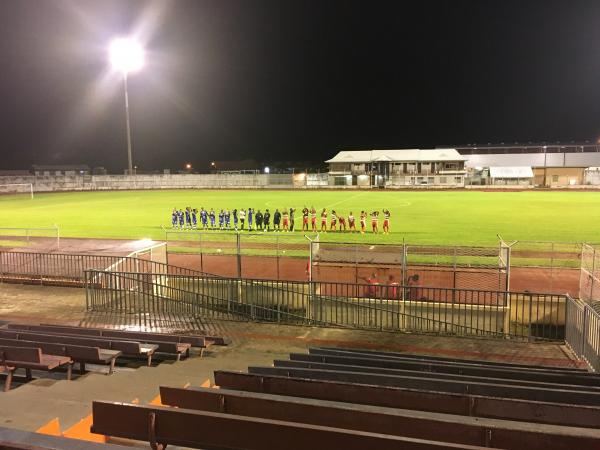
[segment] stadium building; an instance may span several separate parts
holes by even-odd
[[[341,151],[332,158],[326,161],[329,165],[329,185],[340,186],[384,187],[419,186],[435,186],[458,187],[464,186],[466,158],[452,148],[426,149],[373,150]]]
[[[594,172],[587,169],[600,166],[600,145],[593,143],[565,144],[489,145],[484,146],[474,145],[460,146],[456,147],[457,152],[466,159],[466,165],[469,175],[468,181],[474,184],[526,184],[544,187],[561,187],[579,185],[592,185],[600,183]],[[500,171],[505,175],[511,172],[518,174],[520,178],[503,178],[496,180],[490,175]],[[521,176],[524,172],[522,168],[531,168],[532,176],[528,181]],[[507,172],[507,167],[512,169]]]

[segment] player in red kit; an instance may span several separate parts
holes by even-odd
[[[308,231],[308,225],[309,211],[307,207],[305,206],[302,211],[302,231]]]
[[[361,232],[363,235],[366,231],[366,223],[367,215],[365,211],[363,209],[360,214],[360,222]]]
[[[383,230],[384,234],[389,234],[390,216],[390,211],[386,209],[384,209],[383,212],[384,217],[383,226]]]
[[[326,232],[327,230],[327,212],[325,208],[322,210],[321,217],[321,231]]]
[[[371,218],[372,232],[374,233],[378,233],[378,221],[379,211],[373,211],[371,214]]]
[[[311,227],[313,232],[316,232],[317,230],[316,222],[317,214],[316,210],[313,205],[310,212],[311,220]]]
[[[355,217],[354,217],[352,212],[350,212],[348,218],[348,227],[349,231],[356,231],[355,221]]]

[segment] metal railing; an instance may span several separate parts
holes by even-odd
[[[579,300],[568,297],[567,302],[566,314],[565,343],[573,352],[578,358],[586,362],[591,369],[597,372],[600,371],[600,314],[589,305]]]
[[[372,330],[428,332],[444,334],[507,337],[529,340],[563,340],[566,297],[559,295],[426,287],[320,282],[302,282],[271,280],[254,280],[234,278],[194,277],[130,272],[124,273],[90,270],[86,274],[86,297],[88,310],[115,313],[136,314],[141,322],[150,316],[182,315],[216,319],[265,321],[282,323],[345,327]]]
[[[0,251],[0,281],[20,281],[33,282],[41,284],[70,283],[83,283],[85,279],[85,271],[90,269],[103,270],[110,267],[118,267],[120,271],[157,274],[166,274],[182,276],[213,276],[203,272],[134,257],[127,257],[103,255],[31,252],[7,251]]]

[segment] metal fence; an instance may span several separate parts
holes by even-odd
[[[102,255],[55,253],[21,252],[15,251],[0,251],[0,281],[26,282],[43,284],[78,283],[83,283],[85,279],[85,271],[90,269],[103,270],[107,269],[150,274],[168,274],[184,276],[209,276],[211,275],[196,270],[172,266],[159,262],[136,257],[125,257]]]
[[[306,265],[309,259],[309,248],[307,239],[299,233],[248,231],[241,232],[227,231],[165,230],[165,237],[168,247],[168,260],[170,264],[193,267],[201,271],[225,276],[243,278],[263,278],[306,281]],[[301,222],[297,220],[295,226],[301,226]]]
[[[569,297],[567,300],[566,315],[565,340],[566,344],[578,358],[584,360],[595,372],[600,371],[600,314],[593,307],[578,300]]]
[[[407,285],[413,282],[423,285],[445,288],[470,288],[488,290],[508,290],[508,285],[510,264],[509,260],[510,248],[501,243],[499,247],[456,246],[401,244],[374,244],[327,242],[311,241],[311,280],[320,281],[340,280],[357,283],[363,280],[383,277],[385,282],[397,282]]]
[[[322,282],[306,282],[228,278],[165,276],[153,276],[137,273],[118,273],[92,270],[86,272],[86,288],[87,307],[89,311],[132,314],[141,325],[160,317],[178,315],[231,320],[255,320],[281,323],[344,327],[372,330],[426,332],[459,335],[509,337],[521,339],[564,339],[565,296],[466,289]]]
[[[581,255],[581,263],[579,285],[580,299],[588,303],[592,304],[596,302],[600,302],[600,249],[588,244],[583,244]]]

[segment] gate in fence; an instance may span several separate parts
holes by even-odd
[[[600,248],[594,246],[589,244],[583,244],[581,255],[580,282],[580,299],[585,302],[591,304],[596,302],[600,302]]]
[[[429,286],[458,289],[465,288],[488,290],[508,290],[510,274],[510,247],[503,242],[497,247],[452,246],[403,244],[399,245],[389,244],[373,244],[322,242],[316,240],[310,242],[311,280],[316,281],[342,280],[348,282],[357,283],[375,279],[382,283],[397,283],[414,286]]]

